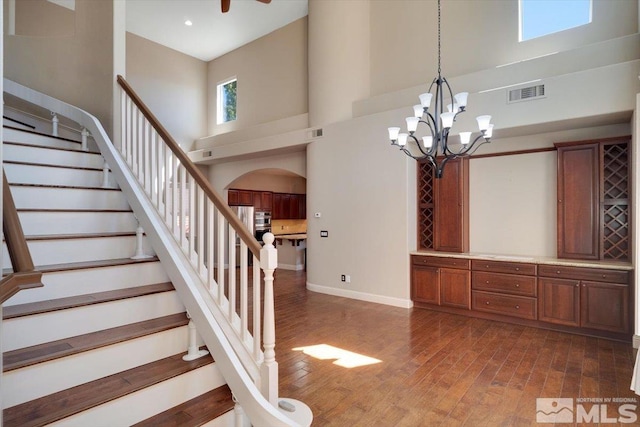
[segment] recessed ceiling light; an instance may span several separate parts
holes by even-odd
[[[187,26],[191,26],[193,25],[192,21],[188,20],[185,20],[184,24]]]

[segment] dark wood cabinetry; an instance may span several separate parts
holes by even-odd
[[[459,159],[448,162],[442,178],[436,179],[429,163],[418,163],[418,248],[423,249],[431,249],[439,251],[458,252],[467,252],[469,243],[469,186],[468,159]]]
[[[240,190],[230,189],[228,192],[228,204],[231,206],[253,206],[254,198],[253,191],[247,190]]]
[[[273,210],[272,219],[306,219],[306,194],[282,193],[273,193]]]
[[[468,259],[464,258],[432,255],[411,255],[411,297],[417,307],[431,308],[475,316],[529,325],[621,339],[629,339],[631,305],[630,270],[612,267],[579,267],[528,262],[516,262],[497,260]]]
[[[591,141],[556,144],[558,153],[557,206],[558,258],[628,260],[630,256],[630,168],[629,144],[630,137],[623,137]]]
[[[471,296],[469,260],[461,259],[412,256],[412,283],[411,294],[414,301],[421,303],[467,309],[471,308]]]
[[[539,313],[540,319],[552,323],[613,332],[627,333],[630,327],[629,311],[629,274],[625,271],[614,271],[603,269],[592,269],[569,267],[544,266],[540,271],[539,283],[540,303]]]
[[[260,211],[271,212],[272,210],[272,202],[273,192],[254,192],[253,199],[253,205],[256,211]]]

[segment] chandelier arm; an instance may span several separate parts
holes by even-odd
[[[487,143],[490,143],[491,141],[490,139],[486,139],[486,138],[474,147],[473,146],[471,147],[470,146],[470,151],[465,154],[469,156],[470,156],[475,153],[476,150],[481,146]],[[474,149],[471,150],[471,148],[472,148]]]
[[[423,155],[428,156],[429,154],[428,152],[424,150],[419,141],[413,134],[409,135],[409,136],[415,143],[420,151]],[[415,158],[417,157],[411,156]]]
[[[454,105],[455,101],[454,99],[453,92],[448,82],[445,77],[442,77],[442,80],[449,94],[449,98],[451,99],[452,110],[455,114],[457,117],[458,112],[454,111],[453,110]],[[455,115],[454,117],[454,122],[455,120]]]

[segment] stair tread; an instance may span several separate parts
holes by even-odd
[[[185,312],[171,315],[94,332],[9,351],[3,353],[3,368],[4,372],[67,356],[133,339],[170,329],[183,326],[189,323]]]
[[[109,187],[87,186],[72,186],[68,185],[46,184],[41,184],[19,183],[13,183],[9,182],[9,187],[24,187],[47,188],[72,189],[89,190],[117,191],[121,191],[121,188]]]
[[[13,141],[3,141],[3,145],[13,145],[24,146],[38,149],[51,150],[66,151],[76,153],[81,153],[91,155],[96,155],[100,156],[101,154],[98,152],[86,151],[82,151],[77,149],[57,147],[47,146],[43,146]],[[76,142],[75,140],[70,142]]]
[[[4,427],[18,426],[23,427],[29,427],[42,426],[78,413],[180,375],[203,366],[213,363],[213,359],[208,355],[190,362],[183,361],[182,356],[187,353],[181,353],[87,383],[5,409],[3,413]]]
[[[70,234],[62,234],[40,235],[26,235],[25,238],[28,241],[51,240],[65,240],[80,239],[95,238],[116,237],[120,237],[135,236],[137,232],[133,231],[125,231],[121,232],[110,232],[92,233]]]
[[[16,208],[17,212],[32,212],[55,213],[130,213],[134,212],[130,209],[88,209],[76,208],[78,209],[62,208],[57,209],[55,208]]]
[[[3,125],[4,128],[6,128],[19,131],[44,137],[49,138],[75,143],[81,144],[81,141],[72,139],[48,134],[33,130],[27,130],[15,127],[8,125]]]
[[[96,304],[125,299],[165,292],[175,290],[171,282],[166,282],[154,284],[134,287],[75,296],[8,306],[3,307],[3,320],[37,314]]]
[[[149,258],[139,259],[123,258],[117,259],[97,260],[71,263],[55,264],[36,266],[36,270],[37,270],[43,273],[48,273],[86,269],[97,268],[111,267],[158,261],[158,257],[151,257]],[[2,275],[5,276],[11,273],[12,269],[4,269]]]
[[[3,163],[6,164],[10,164],[23,166],[46,167],[64,169],[82,170],[99,172],[103,171],[102,167],[72,166],[70,165],[65,165],[46,163],[38,163],[22,161],[8,160],[4,160]]]
[[[234,405],[231,391],[227,385],[223,385],[186,402],[133,425],[132,427],[196,427],[216,418],[233,409]]]

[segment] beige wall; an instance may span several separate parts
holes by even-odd
[[[69,36],[75,34],[75,11],[69,9],[45,0],[16,0],[15,5],[15,34],[19,35],[34,36],[56,37],[61,36]]]
[[[593,0],[593,24],[523,42],[518,42],[518,0],[442,1],[442,72],[445,77],[457,76],[494,67],[627,35],[638,32],[638,2],[634,0],[628,1]],[[436,1],[392,0],[371,1],[371,94],[375,95],[430,82],[437,72],[437,5]]]
[[[111,134],[112,124],[112,90],[114,82],[112,77],[113,63],[113,4],[108,1],[78,0],[76,4],[76,31],[73,36],[61,37],[33,37],[14,35],[4,35],[4,77],[79,107],[95,115],[102,123],[105,129]],[[8,2],[3,2],[6,9]]]
[[[306,178],[278,169],[262,169],[244,175],[233,181],[228,188],[251,190],[258,191],[269,191],[283,193],[306,194]]]
[[[307,17],[296,21],[257,40],[208,63],[208,90],[209,98],[207,122],[209,135],[215,135],[250,127],[255,125],[307,113]],[[237,93],[237,120],[220,125],[216,125],[216,88],[218,83],[235,76],[238,80]]]
[[[128,32],[126,42],[126,78],[129,83],[183,149],[187,151],[191,148],[195,140],[205,135],[207,111],[207,64],[203,61],[181,53]]]

